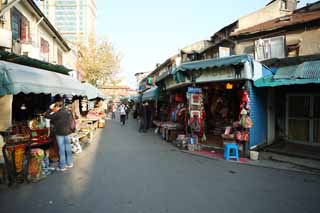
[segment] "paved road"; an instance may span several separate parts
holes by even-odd
[[[151,133],[137,134],[137,123],[131,119],[128,125],[121,127],[119,122],[113,121],[109,122],[104,130],[98,132],[96,142],[87,147],[85,151],[75,158],[75,168],[63,173],[55,173],[41,182],[0,190],[0,213],[27,212],[66,212],[70,213],[91,212],[123,213],[127,212],[148,213],[164,213],[168,212],[179,213],[196,213],[215,212],[220,213],[227,212],[262,213],[279,212],[283,213],[320,212],[320,177],[298,173],[230,163],[225,161],[202,158],[177,151],[170,145]]]

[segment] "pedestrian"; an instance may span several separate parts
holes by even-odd
[[[50,106],[50,111],[47,112],[45,117],[50,120],[51,124],[53,125],[53,129],[55,134],[59,150],[59,167],[56,169],[59,171],[64,171],[68,168],[72,168],[73,166],[72,152],[71,148],[70,139],[70,135],[72,132],[72,121],[73,121],[71,113],[65,109],[62,102],[58,102]]]
[[[115,119],[116,107],[114,104],[112,107],[112,119]]]
[[[148,103],[146,102],[144,103],[143,103],[141,107],[139,109],[139,114],[138,112],[140,119],[139,132],[147,132],[147,128],[148,122],[147,118],[148,110]]]
[[[126,115],[126,108],[124,104],[122,103],[119,107],[120,117],[120,121],[122,125],[125,125]]]
[[[126,120],[128,120],[130,109],[128,104],[125,105],[126,115]]]

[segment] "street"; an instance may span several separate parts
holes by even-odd
[[[151,132],[144,134],[137,133],[138,125],[136,121],[131,119],[123,128],[118,120],[108,121],[106,127],[97,131],[95,141],[91,144],[79,155],[75,156],[75,167],[65,172],[57,172],[45,179],[37,183],[24,184],[9,188],[1,188],[0,195],[0,213],[15,212],[104,212],[111,213],[134,212],[140,213],[167,212],[179,213],[196,212],[246,212],[260,212],[288,212],[292,213],[299,212],[320,212],[319,200],[320,196],[320,177],[301,173],[237,164],[221,160],[214,160],[200,157],[181,152]]]

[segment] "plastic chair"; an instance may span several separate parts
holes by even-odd
[[[236,144],[226,144],[224,150],[224,157],[226,160],[230,160],[232,158],[236,160],[237,161],[239,161],[239,156],[238,145]]]

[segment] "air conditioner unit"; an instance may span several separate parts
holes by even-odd
[[[0,47],[11,48],[12,48],[12,31],[6,29],[0,28]]]

